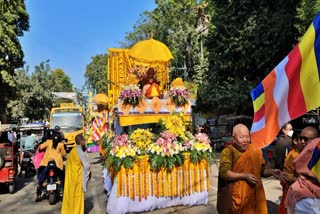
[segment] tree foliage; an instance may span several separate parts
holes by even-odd
[[[289,52],[297,41],[298,34],[294,27],[297,1],[269,1],[265,0],[257,1],[247,0],[226,2],[217,0],[210,1],[215,9],[215,15],[212,20],[212,23],[215,27],[214,31],[210,31],[210,40],[206,43],[210,52],[210,67],[208,75],[208,86],[204,88],[201,94],[201,100],[203,105],[213,107],[217,112],[224,113],[247,113],[251,114],[250,110],[251,106],[250,90],[268,74]]]
[[[304,34],[311,23],[313,19],[318,12],[320,12],[320,0],[301,0],[298,5],[297,10],[297,22],[295,23],[295,27],[296,27],[299,33],[299,35],[303,35]]]
[[[93,92],[94,94],[99,93],[107,92],[107,83],[108,85],[107,78],[107,54],[99,54],[91,58],[93,60],[86,66],[85,79],[85,85],[88,90]]]
[[[187,70],[188,75],[186,78],[193,80],[198,83],[202,81],[204,73],[203,70],[207,69],[206,51],[204,46],[202,52],[200,43],[201,39],[205,39],[206,35],[204,33],[197,31],[199,20],[199,6],[202,1],[192,0],[182,0],[178,1],[168,0],[156,0],[157,7],[151,12],[146,11],[141,15],[132,32],[126,34],[126,42],[122,43],[129,47],[139,41],[150,38],[150,32],[154,32],[154,39],[158,40],[167,45],[173,54],[174,58],[171,64],[172,66],[172,71],[173,79],[177,75],[182,75],[181,70]],[[203,53],[204,58],[201,58],[201,53]]]
[[[16,119],[23,117],[27,117],[32,120],[43,119],[49,119],[50,110],[53,105],[53,97],[52,92],[64,92],[68,87],[72,89],[72,85],[70,82],[70,78],[64,73],[62,69],[58,69],[52,70],[49,64],[49,61],[45,61],[36,66],[33,72],[29,75],[29,68],[23,68],[16,70],[16,74],[14,78],[15,84],[17,88],[14,98],[8,102],[8,106],[11,116]]]
[[[293,0],[289,1],[267,0],[256,1],[252,0],[229,1],[213,0],[202,1],[190,0],[156,0],[157,7],[152,11],[145,11],[134,26],[132,32],[127,33],[123,46],[128,48],[137,42],[150,37],[150,32],[154,32],[154,38],[166,44],[173,54],[174,58],[171,63],[171,76],[182,75],[181,70],[186,68],[188,75],[187,79],[199,84],[199,91],[197,104],[200,109],[209,109],[217,114],[233,113],[252,114],[252,102],[250,96],[250,90],[256,86],[291,50],[305,32],[315,15],[320,9],[319,0]]]
[[[24,31],[28,31],[29,27],[29,16],[26,10],[24,0],[18,0],[12,1],[0,0],[0,103],[7,103],[12,96],[12,92],[14,85],[14,77],[15,73],[14,70],[23,66],[23,53],[18,37],[23,36]],[[6,105],[0,105],[0,114],[6,113],[5,112]]]
[[[56,68],[58,69],[53,70],[51,76],[52,74],[53,86],[53,91],[56,92],[72,92],[73,90],[73,86],[71,82],[70,77],[66,75],[64,71],[60,68]]]

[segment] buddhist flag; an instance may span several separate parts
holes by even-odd
[[[251,91],[251,96],[253,101],[254,113],[254,117],[253,124],[251,128],[251,137],[252,143],[255,148],[262,148],[268,145],[273,141],[284,124],[320,106],[320,83],[319,79],[320,63],[320,12],[315,18],[313,22],[301,40],[285,58],[272,70],[258,86]]]
[[[317,178],[320,183],[320,141],[315,148],[312,155],[311,159],[308,164],[307,167],[308,165],[308,167],[311,171]]]

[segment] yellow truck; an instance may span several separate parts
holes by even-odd
[[[75,146],[75,136],[79,134],[83,134],[84,136],[84,119],[82,107],[76,106],[75,107],[73,103],[62,103],[61,102],[60,107],[55,107],[51,109],[50,116],[50,128],[53,129],[57,126],[59,126],[64,135],[64,136],[67,140],[66,144],[68,152],[71,148]]]

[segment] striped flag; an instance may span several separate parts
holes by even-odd
[[[284,124],[320,106],[320,83],[319,79],[320,63],[320,12],[315,18],[313,22],[299,43],[293,49],[265,78],[258,86],[251,91],[251,96],[253,101],[254,113],[254,117],[253,124],[251,128],[251,137],[252,143],[255,148],[262,148],[268,145],[273,141]]]
[[[311,159],[308,164],[308,167],[312,173],[316,176],[319,182],[320,182],[320,141],[315,148],[312,155]]]

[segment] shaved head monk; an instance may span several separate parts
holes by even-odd
[[[277,169],[272,169],[268,168],[262,155],[262,150],[255,150],[251,144],[250,134],[248,129],[244,124],[239,124],[233,127],[233,143],[222,151],[220,158],[219,176],[218,185],[218,192],[217,209],[220,214],[238,214],[242,213],[249,214],[267,214],[267,204],[261,178],[263,176],[267,177],[272,175],[278,178],[280,175],[281,171]]]

